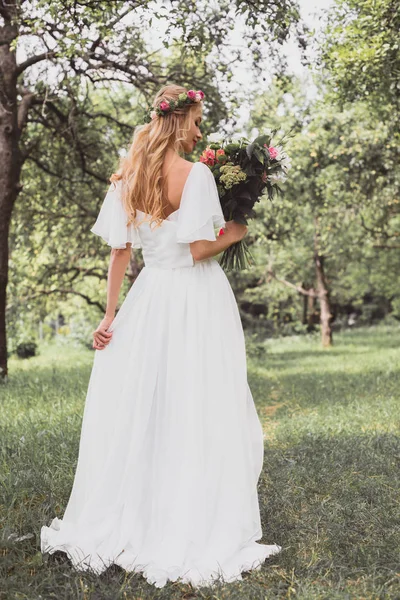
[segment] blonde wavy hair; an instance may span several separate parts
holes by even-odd
[[[164,116],[159,116],[144,125],[136,127],[131,145],[126,156],[120,159],[118,171],[111,175],[110,180],[113,184],[122,179],[121,197],[125,210],[128,215],[128,223],[133,223],[136,218],[136,210],[140,205],[142,211],[146,213],[145,221],[149,220],[148,215],[151,215],[150,222],[155,222],[157,228],[165,218],[164,211],[164,206],[168,204],[165,179],[162,174],[163,163],[167,149],[172,148],[180,154],[183,153],[182,141],[186,140],[186,134],[190,127],[190,122],[193,117],[193,112],[202,108],[202,102],[194,104],[189,104]],[[178,100],[178,95],[187,91],[184,87],[176,85],[166,85],[161,88],[153,99],[152,107],[158,106],[162,101]]]

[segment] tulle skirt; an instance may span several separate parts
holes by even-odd
[[[130,289],[110,328],[115,333],[105,350],[96,350],[84,410],[77,466],[71,494],[62,520],[55,516],[49,526],[41,527],[41,551],[52,553],[58,550],[66,552],[76,570],[90,570],[99,574],[114,563],[131,572],[141,572],[149,583],[161,588],[170,580],[198,586],[240,580],[242,571],[260,568],[267,557],[280,551],[280,546],[256,543],[262,536],[257,487],[263,461],[263,433],[248,383],[244,335],[236,301],[228,279],[215,258],[187,267],[168,269],[144,267]]]

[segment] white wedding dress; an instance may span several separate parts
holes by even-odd
[[[78,460],[72,491],[63,518],[54,517],[49,526],[41,527],[41,552],[65,551],[76,569],[100,573],[113,563],[130,572],[141,572],[147,581],[161,588],[170,580],[199,586],[241,580],[241,571],[260,568],[267,557],[280,551],[281,546],[256,543],[262,536],[257,487],[263,461],[263,433],[248,383],[244,335],[236,301],[228,279],[215,258],[193,261],[189,243],[196,240],[216,240],[215,229],[225,225],[214,179],[207,166],[195,162],[186,181],[179,208],[154,231],[146,221],[137,229],[127,224],[118,185],[111,184],[92,232],[100,236],[113,248],[124,248],[127,242],[142,250],[145,265],[129,291],[110,328],[114,333],[111,342],[102,350],[96,350],[84,410]],[[138,218],[142,221],[145,214],[138,211]]]

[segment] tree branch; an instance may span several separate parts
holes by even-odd
[[[43,60],[52,58],[57,57],[57,51],[47,51],[37,55],[33,56],[27,59],[16,67],[16,75],[18,76],[25,70],[29,67]]]
[[[84,299],[91,306],[95,306],[99,308],[101,312],[105,312],[106,307],[99,302],[98,301],[94,301],[87,295],[77,291],[69,289],[64,289],[60,289],[46,290],[40,290],[36,293],[32,295],[22,298],[22,302],[26,303],[42,296],[48,296],[55,293],[63,294],[71,294],[76,295]],[[12,309],[17,304],[16,303],[12,304],[9,304],[6,309],[8,311]]]
[[[268,268],[268,277],[266,280],[266,282],[270,281],[272,278],[281,283],[303,295],[316,298],[320,296],[316,293],[313,289],[308,290],[299,285],[294,284],[282,278],[279,278],[272,269],[273,268]]]
[[[50,175],[54,176],[58,181],[60,178],[60,174],[53,171],[38,159],[32,155],[27,158],[32,161],[36,164],[44,171]],[[109,184],[109,178],[99,175],[91,170],[86,168],[82,168],[82,172],[83,172],[96,179],[100,182],[105,185]],[[64,176],[65,179],[69,179],[68,178]]]
[[[68,285],[72,285],[73,282],[80,276],[85,276],[95,277],[102,281],[103,280],[107,279],[107,270],[99,270],[95,267],[91,268],[75,266],[65,267],[58,269],[58,265],[51,265],[46,267],[45,266],[45,271],[42,276],[38,279],[38,283],[44,285],[46,284],[46,280],[54,275],[63,275],[68,276]]]
[[[7,24],[9,24],[11,20],[11,16],[9,12],[6,8],[6,2],[5,4],[4,0],[0,0],[0,14],[3,18]]]
[[[140,2],[136,2],[132,3],[132,0],[131,0],[131,4],[135,4],[130,6],[113,20],[109,23],[108,22],[108,27],[110,30],[120,21],[128,14],[138,7],[140,4]],[[101,42],[103,38],[104,37],[100,34],[96,40],[95,39],[89,51],[90,53],[94,53],[94,52]]]
[[[32,209],[32,217],[41,216],[48,218],[51,218],[55,220],[65,219],[75,221],[73,220],[79,221],[86,218],[90,216],[95,219],[97,214],[91,211],[86,211],[80,214],[79,213],[71,215],[64,214],[60,212],[55,213],[50,211],[44,211]],[[83,208],[79,204],[75,204],[80,208]]]
[[[17,117],[18,123],[18,131],[19,129],[18,137],[20,137],[27,120],[29,110],[35,100],[35,92],[28,92],[23,95],[21,102],[18,107],[18,113]]]
[[[394,238],[399,236],[399,233],[397,232],[390,234],[387,231],[381,230],[380,231],[369,227],[366,224],[363,216],[361,212],[360,214],[361,224],[365,231],[366,231],[376,238],[382,238],[389,239]]]
[[[82,110],[81,110],[80,114],[94,119],[102,117],[118,125],[119,127],[124,128],[131,130],[135,127],[133,125],[119,121],[118,119],[106,113],[100,112],[92,113]]]

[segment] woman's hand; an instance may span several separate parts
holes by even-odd
[[[228,236],[236,242],[240,241],[246,236],[248,229],[248,225],[240,224],[232,220],[231,221],[227,221],[224,229],[224,233],[230,235]]]
[[[101,350],[105,348],[108,344],[112,338],[113,332],[106,331],[113,321],[115,317],[109,317],[105,316],[102,320],[97,328],[93,333],[93,339],[94,337],[93,346],[94,349]]]
[[[190,243],[190,250],[193,257],[194,261],[200,261],[217,255],[233,244],[243,239],[247,232],[248,228],[247,226],[235,222],[232,220],[226,222],[223,234],[219,235],[218,236],[215,241],[203,240],[198,240]]]

